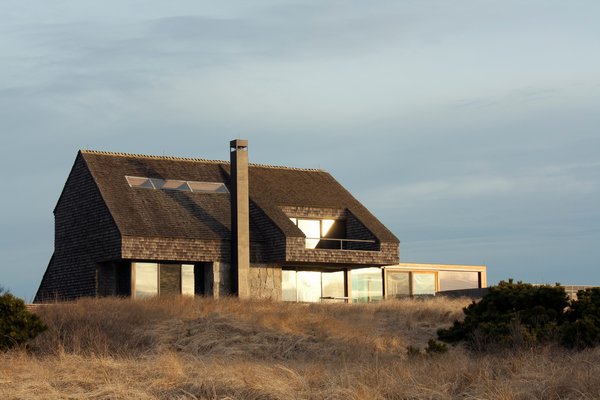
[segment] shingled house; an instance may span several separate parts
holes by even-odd
[[[485,287],[485,267],[414,264],[399,264],[399,240],[328,173],[322,170],[248,164],[248,143],[244,139],[230,142],[230,162],[209,160],[88,151],[79,151],[54,211],[55,219],[55,249],[34,301],[39,302],[73,299],[84,296],[128,296],[134,298],[170,294],[182,294],[211,296],[236,295],[242,298],[262,298],[293,301],[366,301],[410,295],[433,294],[441,289]]]
[[[248,164],[247,140],[231,141],[231,162],[86,151],[79,152],[54,211],[55,219],[55,249],[35,298],[35,302],[101,295],[119,295],[139,298],[150,295],[178,293],[216,296],[232,293],[244,298],[261,298],[310,300],[348,297],[350,279],[348,275],[353,268],[385,266],[399,262],[399,240],[327,172],[319,170]]]

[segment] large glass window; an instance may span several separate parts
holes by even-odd
[[[184,295],[189,295],[193,296],[195,293],[195,285],[194,264],[182,264],[181,267],[181,293]]]
[[[320,240],[321,234],[321,227],[320,220],[316,220],[298,219],[298,227],[306,236],[306,248],[312,249],[316,248]]]
[[[345,239],[346,235],[346,230],[345,221],[341,220],[327,219],[312,219],[290,218],[290,220],[306,235],[305,247],[311,249],[343,249],[345,242],[341,239]]]
[[[142,298],[156,296],[158,293],[158,264],[154,263],[134,263],[135,273],[135,298]]]
[[[329,298],[326,300],[340,300],[344,298],[345,294],[344,275],[344,271],[337,271],[333,272],[322,272],[321,277],[322,294],[322,298]]]
[[[190,295],[194,295],[195,282],[194,265],[190,264],[164,264],[135,262],[131,264],[134,271],[134,292],[136,298],[142,298],[160,295],[175,295],[179,294]]]
[[[413,272],[413,295],[417,296],[420,295],[435,295],[436,289],[436,277],[435,273],[431,272]]]
[[[386,273],[386,298],[399,298],[403,297],[410,296],[410,272],[388,270]]]
[[[306,271],[282,270],[282,300],[287,301],[313,302],[330,301],[345,301],[345,276],[344,271]]]
[[[465,271],[439,271],[439,277],[440,291],[450,290],[471,289],[479,287],[479,272]]]
[[[369,302],[383,299],[382,270],[379,268],[364,268],[362,269],[354,269],[351,271],[352,299],[353,302]]]
[[[297,294],[297,283],[296,285],[297,272],[294,270],[282,270],[282,300],[287,301],[298,301]]]
[[[303,302],[319,302],[321,299],[321,273],[314,271],[297,271],[297,291],[298,301]]]

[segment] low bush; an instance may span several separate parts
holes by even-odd
[[[562,344],[568,347],[583,348],[597,346],[600,342],[600,288],[593,288],[578,291],[576,300],[572,301],[570,307],[565,314],[565,321],[561,327],[561,340]]]
[[[563,287],[546,285],[536,286],[530,284],[510,281],[502,281],[496,286],[490,288],[488,293],[478,302],[474,302],[462,310],[465,315],[464,321],[455,321],[453,327],[438,330],[438,339],[450,343],[465,341],[472,349],[483,350],[493,346],[516,346],[531,345],[556,339],[560,334],[559,328],[565,318],[564,311],[569,304],[568,299]]]
[[[28,311],[23,300],[20,299],[7,292],[0,292],[0,350],[6,350],[25,343],[47,329],[38,316]]]
[[[496,286],[490,288],[488,293],[478,302],[474,302],[462,310],[465,316],[463,321],[455,321],[452,327],[438,330],[438,338],[446,343],[466,342],[467,346],[474,350],[486,350],[499,347],[529,347],[548,342],[558,342],[567,347],[580,349],[600,345],[600,288],[582,290],[577,293],[577,300],[569,301],[563,286],[535,285],[510,280],[501,282]]]

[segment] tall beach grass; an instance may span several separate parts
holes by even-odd
[[[0,399],[7,399],[164,399],[531,399],[600,398],[600,350],[572,352],[550,346],[533,349],[486,354],[469,352],[460,347],[452,347],[448,353],[429,356],[408,356],[406,346],[424,347],[437,330],[462,317],[462,308],[469,303],[464,299],[443,299],[386,301],[374,304],[304,304],[174,297],[135,301],[114,298],[90,299],[41,307],[36,310],[50,328],[26,348],[0,354]]]

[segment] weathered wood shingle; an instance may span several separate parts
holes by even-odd
[[[203,193],[135,188],[129,186],[126,176],[222,183],[231,187],[229,162],[87,151],[80,151],[55,209],[55,250],[36,296],[36,302],[56,297],[63,299],[96,294],[96,266],[100,263],[122,260],[141,260],[193,262],[230,261],[230,232],[231,228],[230,197],[228,193]],[[399,240],[326,171],[250,164],[249,169],[251,262],[255,264],[285,265],[306,264],[360,266],[393,264],[398,262]],[[291,214],[301,217],[326,218],[345,218],[348,238],[369,240],[373,243],[351,244],[347,250],[308,249],[304,248],[304,235],[290,219]]]

